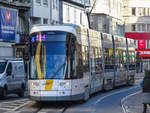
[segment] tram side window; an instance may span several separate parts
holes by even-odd
[[[123,51],[121,49],[119,52],[119,57],[118,55],[119,59],[119,63],[122,64],[123,64]]]
[[[127,61],[126,57],[127,59],[126,51],[123,51],[123,62],[125,65]]]
[[[131,63],[135,63],[135,53],[131,51],[129,51],[129,62]]]
[[[68,34],[67,43],[66,42],[67,50],[67,54],[68,68],[67,72],[66,77],[67,78],[70,76],[68,74],[71,74],[70,75],[71,79],[76,79],[77,78],[76,65],[75,50],[76,46],[75,42],[76,44],[75,38],[69,38],[74,36],[70,35],[72,34]],[[69,72],[71,73],[68,73],[68,72]]]
[[[83,68],[82,55],[82,46],[78,44],[77,43],[76,50],[76,64],[77,74],[77,78],[82,78],[83,76]]]
[[[95,57],[95,48],[93,47],[91,47],[91,71],[94,72],[95,72],[96,64],[96,63],[95,60],[96,62]]]
[[[68,41],[67,46],[68,50],[67,48],[68,63],[68,69],[69,69],[71,70],[67,72],[70,72],[70,78],[73,79],[81,78],[83,77],[83,73],[82,68],[83,70],[82,64],[83,66],[82,60],[82,56],[81,45],[77,44],[77,42],[74,36],[72,35],[70,36],[73,38],[68,38],[67,43]]]
[[[101,71],[100,70],[102,69],[102,64],[101,53],[101,49],[99,48],[95,48],[95,58],[96,56],[95,60],[96,70],[97,73]]]
[[[109,50],[110,49],[106,48],[104,50],[104,56],[105,64],[112,64],[113,60],[113,56],[109,54]]]
[[[88,47],[86,46],[82,46],[82,54],[83,68],[83,72],[88,72],[89,71],[89,67],[88,56]]]
[[[108,49],[106,48],[104,48],[104,58],[105,64],[109,64],[108,60],[109,58],[108,59],[109,54],[108,53]]]
[[[90,54],[92,55],[91,58],[91,62],[92,72],[99,73],[100,72],[102,68],[102,64],[101,53],[101,49],[97,47],[92,47],[91,50],[92,53]]]

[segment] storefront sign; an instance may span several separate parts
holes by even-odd
[[[2,39],[4,41],[9,41],[7,42],[11,41],[9,42],[15,41],[16,31],[17,16],[18,14],[17,10],[12,9],[0,8],[0,18],[1,16],[0,21],[0,39]]]
[[[145,48],[145,40],[138,40],[138,48],[140,49]]]

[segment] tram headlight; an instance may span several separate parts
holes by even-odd
[[[65,86],[63,85],[69,86],[71,84],[68,82],[60,82],[60,86]]]
[[[31,86],[38,86],[40,84],[36,82],[31,82]]]

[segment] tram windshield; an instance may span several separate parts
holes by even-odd
[[[41,32],[35,33],[31,35],[31,56],[30,73],[30,79],[63,79],[65,78],[66,60],[66,39],[67,33],[63,32],[57,32],[59,31],[52,32],[49,31],[45,32]]]

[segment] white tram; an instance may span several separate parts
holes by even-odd
[[[54,26],[44,25],[39,25],[32,27],[30,34],[31,41],[30,45],[31,55],[30,61],[29,92],[29,98],[33,100],[40,101],[61,101],[84,100],[88,100],[90,94],[94,93],[103,89],[111,89],[116,86],[122,85],[128,83],[127,80],[133,83],[135,82],[128,79],[134,79],[134,76],[128,77],[134,74],[128,74],[129,66],[130,65],[127,59],[130,58],[126,55],[128,55],[126,39],[122,37],[113,36],[108,34],[102,33],[92,30],[87,29],[79,26],[73,25],[58,25]],[[134,68],[135,62],[135,57],[133,57],[134,61],[131,62]],[[119,56],[117,50],[121,51],[122,56]],[[122,39],[124,42],[122,47]]]

